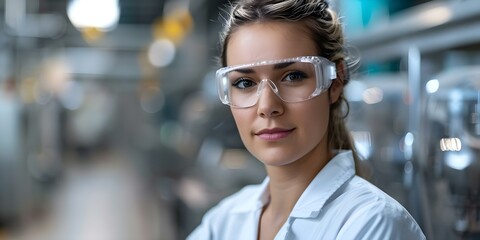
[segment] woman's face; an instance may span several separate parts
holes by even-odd
[[[270,87],[265,86],[256,105],[249,108],[231,108],[232,113],[243,142],[250,152],[267,166],[284,166],[304,160],[312,159],[316,162],[331,155],[327,147],[327,134],[330,102],[327,91],[307,101],[295,103],[285,103],[275,94]],[[311,56],[318,55],[316,45],[310,38],[305,29],[294,23],[280,22],[267,22],[244,25],[238,28],[230,37],[226,51],[227,66],[251,63],[266,60],[282,59],[303,56]],[[336,87],[334,83],[331,99],[336,101],[341,91],[341,87]],[[268,70],[262,73],[262,77],[270,78]]]

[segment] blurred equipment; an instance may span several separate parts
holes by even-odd
[[[350,103],[350,111],[347,120],[348,127],[351,131],[358,153],[363,157],[363,175],[378,187],[392,196],[403,205],[410,209],[418,207],[418,203],[409,198],[410,192],[413,188],[413,166],[409,159],[412,154],[408,146],[412,144],[412,135],[408,130],[408,122],[409,110],[407,94],[408,86],[407,74],[403,72],[397,73],[386,73],[369,75],[353,79],[345,89],[346,96]],[[410,210],[412,215],[416,217],[414,212]]]
[[[18,154],[21,148],[19,135],[20,129],[20,118],[21,106],[15,93],[15,83],[12,78],[3,82],[0,81],[0,228],[4,225],[16,223],[18,219],[16,218],[19,211],[24,205],[22,192],[14,188],[16,186],[24,187],[23,183],[19,175],[21,167],[18,160]]]
[[[462,236],[480,236],[480,66],[458,68],[440,73],[434,81],[438,81],[438,87],[436,91],[429,91],[427,110],[431,128],[442,129],[441,135],[432,135],[430,141],[432,153],[441,172],[441,176],[447,180],[451,196],[451,203],[455,210],[455,218],[452,228]]]
[[[480,219],[479,204],[480,181],[479,160],[480,147],[479,114],[479,92],[480,38],[480,0],[464,0],[462,1],[414,1],[417,3],[426,2],[390,15],[385,21],[372,22],[360,31],[352,32],[349,37],[351,44],[357,48],[362,61],[361,75],[371,76],[379,74],[407,72],[406,83],[408,87],[404,100],[405,106],[384,109],[395,118],[403,119],[401,127],[406,130],[401,144],[403,153],[398,159],[404,162],[403,171],[399,172],[392,166],[379,166],[372,156],[374,177],[381,179],[380,186],[391,185],[399,177],[395,174],[378,174],[391,172],[399,173],[403,179],[402,187],[404,191],[393,191],[400,188],[382,188],[404,204],[420,225],[428,239],[448,240],[453,239],[480,239],[479,225]],[[398,126],[383,114],[373,112],[371,117],[375,130],[386,124],[387,135]],[[378,135],[371,133],[372,153],[378,152],[378,148],[384,142],[377,142]],[[371,100],[378,101],[378,90],[370,91]],[[384,85],[394,84],[390,78],[384,78]],[[390,145],[392,150],[398,146]],[[385,135],[385,139],[394,139]],[[390,161],[395,159],[388,155]]]

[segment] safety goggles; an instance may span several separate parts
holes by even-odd
[[[292,103],[305,101],[319,95],[329,88],[336,76],[336,69],[334,63],[322,57],[316,56],[304,56],[279,60],[270,60],[241,65],[230,66],[219,69],[216,73],[216,78],[219,96],[223,104],[236,108],[247,108],[255,105],[267,84],[277,96],[285,102]]]

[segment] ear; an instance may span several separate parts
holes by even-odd
[[[337,79],[333,80],[332,84],[329,89],[330,101],[331,105],[337,102],[339,98],[343,91],[344,85],[344,81],[346,76],[346,72],[345,65],[344,61],[340,61],[336,63]]]

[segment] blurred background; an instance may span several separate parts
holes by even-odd
[[[261,182],[265,176],[264,168],[243,147],[228,108],[218,101],[213,75],[216,68],[217,40],[222,21],[218,16],[226,0],[0,0],[0,240],[58,239],[62,240],[183,239],[199,224],[203,214],[222,198],[249,184]],[[399,201],[410,211],[429,239],[480,239],[480,0],[332,0],[331,4],[343,17],[350,53],[361,60],[346,91],[351,106],[348,123],[368,171],[369,180]]]

